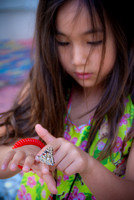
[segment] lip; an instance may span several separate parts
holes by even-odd
[[[93,73],[81,73],[77,72],[75,73],[78,78],[84,80],[82,79],[86,80],[90,78],[91,78],[92,74]]]

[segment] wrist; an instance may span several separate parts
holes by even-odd
[[[25,138],[23,139],[22,139],[16,142],[12,148],[13,149],[14,149],[24,146],[29,145],[33,145],[39,147],[41,149],[45,146],[44,143],[37,139],[33,138]],[[20,165],[17,166],[21,169],[24,168]]]
[[[34,145],[40,147],[41,149],[45,146],[44,143],[37,139],[33,138],[26,138],[22,139],[16,142],[12,148],[13,149],[21,147],[27,145]]]
[[[94,162],[95,160],[93,157],[88,154],[87,155],[86,166],[84,170],[80,173],[81,177],[84,177],[91,174],[94,168],[95,164]]]

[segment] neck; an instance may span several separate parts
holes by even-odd
[[[72,95],[72,103],[70,117],[73,122],[77,125],[87,124],[87,123],[89,120],[94,114],[96,110],[96,107],[100,101],[102,96],[102,90],[97,87],[96,89],[95,87],[93,88],[83,89],[83,88],[77,85],[76,84],[73,88]]]
[[[103,87],[96,85],[93,87],[88,88],[84,88],[77,84],[76,83],[73,87],[73,92],[78,95],[82,97],[80,98],[90,99],[94,98],[100,100],[102,96],[103,92]]]

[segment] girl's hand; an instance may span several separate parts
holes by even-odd
[[[54,179],[53,178],[52,173],[47,170],[47,165],[45,171],[44,169],[42,174],[42,169],[44,168],[44,164],[40,163],[35,161],[35,157],[40,150],[40,148],[36,146],[32,145],[26,145],[21,147],[20,147],[10,151],[5,155],[5,157],[2,162],[1,169],[5,171],[6,170],[8,169],[12,171],[17,171],[18,174],[18,165],[19,165],[23,166],[22,170],[24,171],[22,172],[29,172],[31,168],[40,178],[41,178],[49,185],[50,183],[51,187],[50,191],[53,193],[57,193],[56,184]],[[49,180],[49,183],[46,181]]]
[[[34,163],[35,161],[35,155],[39,152],[40,148],[36,146],[32,145],[27,145],[20,147],[10,151],[6,154],[4,158],[2,163],[2,167],[0,167],[4,170],[6,170],[8,168],[12,171],[14,171],[18,170],[18,165],[24,166],[23,167],[22,171],[26,172],[30,171],[30,169]]]
[[[49,147],[53,147],[53,154],[55,162],[55,165],[53,166],[49,166],[44,164],[43,169],[42,167],[42,172],[47,169],[49,172],[54,170],[54,168],[56,168],[61,171],[65,174],[69,176],[76,173],[80,173],[80,174],[89,172],[89,164],[91,164],[89,161],[90,156],[85,152],[80,149],[70,142],[62,138],[56,138],[53,136],[45,129],[40,125],[38,123],[35,128],[38,135],[45,141],[47,145],[37,154],[40,155]],[[47,183],[49,184],[48,187],[50,191],[52,186],[49,182],[49,177],[48,175]]]

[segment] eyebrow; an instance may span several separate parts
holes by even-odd
[[[99,33],[103,33],[103,30],[101,29],[91,29],[93,30],[89,30],[82,33],[81,35],[85,35]],[[56,33],[56,35],[67,36],[66,34],[61,32],[57,30]]]

